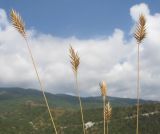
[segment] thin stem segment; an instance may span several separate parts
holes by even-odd
[[[105,126],[105,119],[106,121],[105,116],[105,102],[106,98],[107,97],[103,96],[103,107],[104,119],[104,134],[105,134],[106,131]]]
[[[39,75],[36,64],[34,60],[32,52],[27,39],[25,37],[25,39],[29,53],[29,54],[31,58],[32,63],[35,70],[36,75],[40,86],[40,88],[42,92],[46,105],[48,111],[52,124],[54,128],[55,133],[57,134],[57,131],[55,123],[52,115],[50,109],[47,99],[47,98],[44,91],[44,87]]]
[[[107,134],[108,134],[109,129],[108,126],[108,120],[107,122]]]
[[[137,121],[136,134],[140,133],[139,132],[139,109],[140,101],[139,103],[140,91],[140,57],[139,59],[140,55],[139,52],[140,54],[139,49],[140,45],[138,42],[137,47],[138,50],[137,55]]]
[[[77,95],[79,102],[81,114],[81,118],[83,127],[83,133],[85,134],[85,126],[83,113],[83,109],[81,100],[79,90],[78,81],[78,77],[76,72],[75,75],[76,83]]]

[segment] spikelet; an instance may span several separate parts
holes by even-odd
[[[75,51],[72,47],[71,45],[69,50],[70,54],[69,57],[70,55],[70,60],[72,67],[72,68],[75,74],[77,74],[78,69],[80,62],[80,57],[79,57],[77,52],[75,52]]]
[[[100,85],[101,93],[102,97],[106,96],[107,88],[105,81],[103,81],[98,85]]]
[[[136,134],[140,133],[139,132],[139,106],[140,104],[139,105],[140,101],[139,103],[140,96],[139,98],[140,94],[139,96],[140,92],[140,75],[139,77],[140,73],[140,55],[139,46],[142,41],[146,36],[146,20],[144,16],[144,15],[141,14],[139,18],[139,22],[138,22],[136,30],[134,34],[134,36],[137,41],[138,47],[137,46],[138,51],[137,56],[137,119]]]
[[[137,41],[139,45],[146,36],[146,20],[143,14],[141,14],[139,18],[139,22],[138,22],[136,30],[134,34],[135,39],[137,40]]]
[[[10,15],[11,20],[12,24],[24,38],[26,38],[25,25],[20,15],[19,16],[19,12],[18,14],[15,10],[12,9]]]
[[[77,52],[75,52],[75,50],[71,47],[73,46],[70,46],[69,51],[70,55],[69,53],[70,59],[70,60],[74,74],[75,74],[76,83],[77,95],[79,102],[81,114],[82,123],[83,127],[83,134],[86,134],[85,125],[85,123],[83,113],[83,109],[81,100],[79,92],[79,89],[77,77],[78,73],[78,69],[80,62],[80,57],[79,57]]]
[[[57,131],[53,117],[49,106],[47,98],[45,94],[45,92],[41,79],[40,79],[36,64],[34,60],[34,58],[30,47],[27,40],[25,29],[25,25],[20,15],[16,11],[12,9],[10,15],[12,24],[24,38],[25,38],[28,50],[33,64],[36,74],[38,81],[40,85],[40,88],[42,92],[46,106],[49,113],[49,115],[53,125],[55,133],[57,134]]]
[[[108,123],[110,121],[112,114],[112,109],[109,102],[108,102],[105,107],[105,119]]]

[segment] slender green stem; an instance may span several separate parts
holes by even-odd
[[[44,87],[40,78],[37,68],[36,64],[34,60],[32,52],[27,40],[28,39],[25,39],[29,53],[34,67],[38,81],[40,85],[40,88],[42,92],[44,98],[47,108],[47,109],[49,113],[50,118],[52,122],[52,124],[54,128],[55,133],[57,134],[57,131],[55,123],[53,119],[53,117],[51,113],[50,108],[48,103],[47,98],[44,91]]]
[[[104,120],[104,134],[105,134],[106,130],[105,129],[105,98],[107,97],[103,96],[103,108]]]
[[[139,103],[140,91],[140,60],[139,56],[140,58],[139,54],[140,56],[139,52],[140,54],[139,49],[140,44],[138,42],[137,47],[137,52],[138,50],[137,55],[137,121],[136,134],[140,133],[139,132],[139,107],[140,103],[139,105],[140,101]]]
[[[81,114],[81,118],[83,127],[83,133],[85,134],[85,126],[84,122],[83,109],[82,105],[79,91],[78,80],[77,73],[75,73],[76,84],[77,94],[77,95],[79,102]]]

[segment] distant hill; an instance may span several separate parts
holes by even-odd
[[[0,134],[53,134],[53,129],[51,125],[51,122],[40,91],[31,89],[15,88],[0,88]],[[51,111],[55,121],[58,132],[58,134],[83,134],[82,129],[81,120],[78,102],[76,97],[68,95],[60,94],[54,94],[46,93],[51,107]],[[108,97],[114,106],[113,108],[111,121],[109,125],[109,133],[114,134],[135,134],[136,122],[135,113],[136,115],[136,105],[135,107],[136,99],[128,99],[112,97]],[[140,112],[140,132],[144,134],[159,134],[160,118],[160,103],[156,103],[155,101],[151,101],[141,100]],[[103,110],[101,107],[102,103],[101,101],[101,97],[87,97],[82,99],[84,107],[84,118],[86,123],[90,121],[94,123],[92,127],[87,129],[87,134],[103,134],[103,124],[102,120]]]
[[[44,104],[42,93],[38,90],[32,89],[27,89],[15,87],[10,87],[12,88],[0,88],[0,101],[2,101],[2,100],[15,102],[15,101],[19,103],[24,103],[30,101],[34,101],[34,103],[40,104]],[[79,108],[79,105],[77,97],[69,95],[63,94],[56,94],[46,93],[46,95],[49,101],[50,105],[51,105],[58,108]],[[98,108],[102,107],[102,99],[99,95],[98,97],[82,97],[83,106],[87,108]],[[111,101],[112,106],[131,106],[136,104],[136,99],[124,98],[113,97],[109,97],[110,103]],[[141,104],[150,103],[154,103],[157,101],[144,100],[140,100]]]

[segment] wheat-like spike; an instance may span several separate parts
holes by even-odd
[[[100,85],[101,93],[101,94],[103,97],[106,96],[107,90],[107,86],[105,81],[103,81],[98,85]]]
[[[85,123],[83,113],[83,109],[81,100],[79,91],[78,80],[78,69],[80,62],[80,57],[79,57],[77,52],[75,52],[75,50],[71,47],[73,46],[70,46],[69,51],[70,55],[68,56],[70,56],[70,60],[72,67],[75,77],[76,84],[77,94],[77,95],[79,102],[81,114],[81,118],[83,127],[83,133],[86,134],[85,125]]]
[[[105,116],[105,104],[106,100],[107,88],[105,81],[103,81],[99,84],[100,86],[101,94],[103,98],[103,115],[104,113],[103,117],[104,121],[103,119],[104,123],[103,126],[104,124],[104,134],[105,134],[106,130],[106,126],[105,119],[106,121]]]
[[[24,38],[26,38],[25,25],[25,24],[22,19],[20,15],[18,14],[20,13],[18,13],[14,10],[12,8],[10,16],[11,17],[11,21],[13,25]]]
[[[78,52],[75,52],[75,51],[71,45],[69,50],[70,54],[70,63],[71,61],[72,68],[75,74],[77,74],[78,69],[80,62],[80,57],[78,56]]]
[[[40,78],[37,68],[32,52],[30,47],[28,43],[27,36],[26,38],[25,26],[24,22],[22,20],[21,16],[18,14],[20,13],[18,13],[12,9],[11,12],[10,17],[11,15],[11,21],[13,25],[24,38],[26,42],[27,47],[29,52],[29,54],[31,58],[33,66],[35,70],[38,82],[39,82],[40,88],[42,92],[44,98],[44,102],[45,101],[48,112],[51,119],[52,124],[54,128],[56,134],[57,134],[57,130],[55,124],[55,122],[52,115],[48,102],[47,97],[46,98],[44,87]]]
[[[106,103],[105,110],[105,118],[107,122],[109,122],[111,118],[112,114],[112,109],[109,102],[108,103],[107,105]]]
[[[137,41],[139,45],[146,36],[146,20],[144,15],[142,13],[139,18],[139,22],[138,22],[136,30],[134,34],[135,39],[137,40]]]
[[[136,129],[136,134],[140,133],[139,132],[139,109],[140,101],[139,103],[140,95],[140,50],[139,52],[140,48],[140,45],[142,41],[146,36],[146,20],[144,15],[142,13],[139,18],[139,21],[137,25],[136,31],[134,35],[134,36],[137,41],[137,121],[136,126],[137,124]]]

